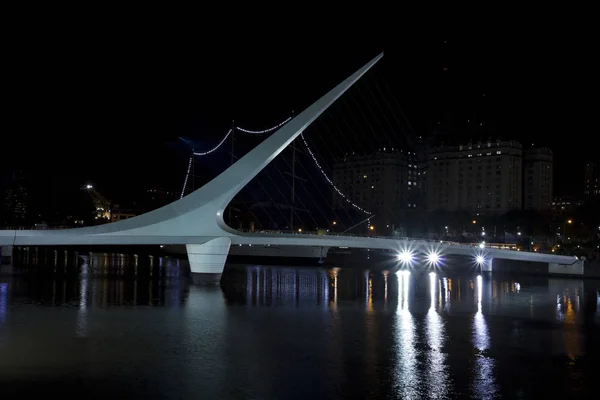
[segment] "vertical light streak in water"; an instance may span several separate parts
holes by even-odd
[[[345,341],[345,333],[342,328],[340,315],[337,311],[337,287],[338,269],[335,268],[326,272],[326,284],[328,288],[328,293],[325,304],[331,309],[331,342],[327,347],[330,357],[330,361],[324,364],[330,367],[328,374],[331,380],[335,382],[344,382],[346,378],[345,373],[345,362],[343,349]],[[333,391],[327,393],[327,398],[335,398],[339,396],[338,389],[328,385],[326,386]],[[332,291],[331,298],[329,293],[330,289]]]
[[[564,321],[563,330],[565,350],[569,358],[574,362],[582,353],[580,338],[580,332],[576,329],[577,323],[577,315],[572,299],[572,295],[568,295],[566,298],[566,309],[564,312]]]
[[[436,300],[441,294],[441,290],[438,294],[438,276],[433,272],[429,274],[430,297],[430,307],[427,314],[426,321],[426,329],[428,345],[429,349],[427,353],[427,367],[426,371],[428,390],[430,397],[443,399],[448,397],[448,386],[449,386],[447,369],[445,363],[446,355],[443,351],[445,336],[445,327],[442,318],[436,310]]]
[[[371,279],[369,271],[366,271],[365,274],[366,297],[367,312],[370,313],[374,312],[373,308],[372,287],[372,279]]]
[[[562,310],[561,298],[560,295],[557,295],[556,304],[556,317],[557,321],[562,322],[564,321],[564,314]]]
[[[450,288],[448,279],[445,277],[443,278],[444,298],[444,311],[446,312],[450,311],[451,307],[450,306],[450,292],[451,288]]]
[[[370,394],[374,398],[381,398],[380,386],[378,383],[378,356],[379,352],[377,346],[379,344],[378,337],[378,329],[376,316],[374,314],[372,291],[372,280],[370,272],[365,272],[367,300],[366,305],[366,312],[364,316],[365,320],[365,349],[366,347],[365,358],[366,365],[365,374],[365,382],[371,383],[373,389]]]
[[[79,307],[77,319],[76,336],[81,337],[85,337],[87,334],[87,319],[88,313],[87,309],[88,305],[88,286],[89,282],[88,279],[89,265],[86,263],[84,263],[81,268],[80,282],[79,299]]]
[[[252,271],[249,267],[246,270],[247,275],[246,282],[246,306],[251,307],[252,305],[252,295],[253,291],[252,276]]]
[[[420,389],[419,373],[417,370],[417,352],[415,346],[415,324],[409,309],[408,298],[409,300],[409,281],[410,273],[407,271],[397,272],[398,284],[398,303],[396,317],[397,324],[395,340],[396,338],[396,348],[397,363],[394,388],[397,392],[397,397],[405,399],[420,399]]]
[[[261,283],[261,272],[260,268],[257,268],[256,271],[256,305],[260,305],[261,295],[261,288],[262,290]]]
[[[323,292],[323,296],[322,305],[326,310],[329,306],[329,282],[328,275],[325,270],[320,272],[322,282]]]
[[[338,271],[335,267],[332,271],[331,269],[331,274],[333,282],[332,284],[333,288],[333,299],[331,300],[330,307],[334,312],[337,311],[338,293]]]
[[[384,271],[383,276],[384,274],[384,311],[387,311],[388,299],[388,275],[389,275],[388,271]]]
[[[474,317],[473,326],[473,345],[479,351],[476,355],[475,377],[473,383],[473,390],[476,398],[483,399],[490,399],[496,397],[497,388],[494,379],[494,363],[492,359],[484,354],[490,347],[490,340],[486,321],[482,311],[482,276],[477,276],[477,311]]]
[[[367,304],[367,308],[368,308],[369,296],[369,271],[365,271],[364,273],[365,287],[365,304]]]
[[[8,292],[8,284],[6,283],[0,283],[0,328],[2,327],[1,325],[5,323],[6,319],[7,312]]]

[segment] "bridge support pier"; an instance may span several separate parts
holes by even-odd
[[[193,283],[201,285],[214,285],[219,284],[223,272],[226,259],[230,249],[231,241],[230,237],[220,237],[211,240],[203,244],[187,244],[186,247]]]
[[[1,254],[1,258],[0,260],[2,265],[7,264],[11,264],[13,256],[13,246],[9,245],[4,245],[0,247]]]
[[[492,272],[493,268],[493,257],[486,257],[481,265],[481,272]]]
[[[573,276],[584,275],[584,260],[577,260],[575,258],[573,263],[569,265],[565,265],[556,263],[548,263],[548,271],[550,275],[569,275]]]

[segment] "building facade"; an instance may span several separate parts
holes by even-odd
[[[14,171],[11,175],[4,193],[2,207],[3,225],[12,226],[21,226],[31,223],[31,216],[29,210],[29,181],[22,171]]]
[[[421,178],[416,153],[390,148],[383,148],[373,154],[367,155],[348,155],[342,159],[336,161],[333,166],[333,183],[347,198],[343,198],[334,190],[332,202],[334,209],[343,210],[351,209],[353,203],[376,215],[377,224],[389,225],[393,224],[398,212],[407,209],[415,209],[422,206],[421,193]]]
[[[549,212],[552,210],[553,194],[553,154],[551,150],[547,148],[526,149],[524,156],[524,197],[523,208],[526,210],[531,210],[539,212]]]
[[[552,204],[552,210],[555,215],[572,215],[576,209],[582,205],[582,201],[570,196],[564,196],[562,197],[554,197]]]
[[[472,212],[489,213],[504,213],[514,209],[522,209],[522,164],[523,152],[522,145],[515,141],[490,141],[485,142],[471,143],[464,145],[434,148],[429,152],[426,175],[427,187],[427,206],[429,210],[442,210],[451,211],[464,210]]]
[[[585,167],[584,174],[584,196],[586,201],[591,201],[596,200],[600,198],[600,172],[598,169],[598,165],[594,163],[587,163]]]

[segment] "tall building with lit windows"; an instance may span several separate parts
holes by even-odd
[[[493,141],[489,140],[486,142],[470,143],[466,145],[439,147],[430,150],[427,161],[426,192],[426,202],[429,210],[441,210],[452,211],[463,210],[490,214],[495,213],[501,214],[514,209],[522,209],[522,167],[523,149],[521,144],[515,141]]]
[[[524,164],[523,168],[524,176],[524,199],[523,208],[527,210],[531,210],[539,212],[548,212],[552,211],[553,193],[553,152],[547,148],[535,148],[531,149],[527,149],[524,154]]]
[[[375,214],[379,224],[390,225],[394,223],[396,213],[402,210],[420,208],[420,190],[421,180],[417,157],[415,153],[392,148],[383,148],[373,154],[367,155],[348,155],[333,164],[333,184],[346,196],[346,200],[334,190],[332,203],[334,208],[340,210],[353,208],[352,203],[357,205]]]
[[[30,223],[30,214],[28,209],[29,201],[29,180],[26,176],[23,171],[19,170],[12,173],[6,187],[2,206],[3,224],[9,226],[22,226]]]
[[[584,174],[584,196],[586,201],[591,201],[595,200],[600,199],[600,172],[597,164],[589,162],[585,165]]]

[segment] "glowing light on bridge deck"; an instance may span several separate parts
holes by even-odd
[[[402,251],[398,256],[398,260],[402,262],[404,264],[408,264],[412,262],[414,258],[413,254],[409,251]]]
[[[433,266],[437,266],[441,264],[442,259],[440,254],[439,253],[435,251],[432,251],[427,254],[427,263]]]
[[[479,255],[477,256],[476,257],[476,263],[479,264],[483,264],[485,262],[485,258],[483,256]]]

